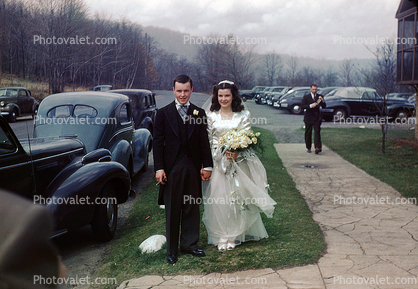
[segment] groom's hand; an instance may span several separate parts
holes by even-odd
[[[204,170],[203,167],[200,172],[202,180],[206,181],[210,179],[211,173],[211,171]]]
[[[167,180],[167,178],[164,170],[160,170],[156,172],[156,179],[158,183],[159,184],[160,184],[164,185]]]

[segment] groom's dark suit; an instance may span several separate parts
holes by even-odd
[[[304,117],[305,127],[305,143],[307,149],[311,149],[312,141],[312,127],[314,130],[314,143],[315,149],[322,149],[322,144],[320,134],[320,128],[322,121],[322,117],[320,107],[325,108],[327,104],[323,101],[317,106],[311,108],[310,105],[318,100],[320,96],[323,97],[321,94],[315,94],[314,99],[311,92],[303,96],[302,103],[302,109],[306,109]]]
[[[181,120],[174,101],[168,105],[158,110],[154,129],[153,150],[155,171],[164,170],[167,176],[167,181],[165,185],[160,185],[158,204],[165,204],[166,218],[167,248],[167,255],[177,254],[180,222],[181,228],[180,246],[182,250],[196,250],[199,237],[200,219],[199,206],[202,196],[200,170],[205,167],[212,167],[213,165],[207,130],[206,115],[204,110],[190,103],[186,121]]]

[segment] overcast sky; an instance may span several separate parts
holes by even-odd
[[[214,41],[218,40],[206,38],[211,34],[216,34],[221,37],[231,34],[237,37],[234,41],[258,43],[257,50],[261,53],[274,51],[278,53],[307,57],[332,59],[361,58],[372,58],[373,54],[364,47],[366,43],[374,51],[376,42],[383,43],[388,39],[393,40],[397,37],[397,22],[395,16],[400,0],[263,0],[171,0],[121,0],[117,1],[95,0],[85,0],[92,14],[96,12],[105,13],[106,17],[119,20],[126,19],[144,26],[158,26],[187,33],[195,37],[194,41]],[[188,38],[183,41],[193,41]]]

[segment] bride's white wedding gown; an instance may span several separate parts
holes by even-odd
[[[265,213],[267,217],[272,217],[276,202],[269,196],[266,172],[261,162],[252,150],[240,151],[235,161],[228,161],[221,149],[217,147],[219,138],[228,131],[236,128],[250,130],[250,113],[247,109],[240,112],[235,112],[230,120],[224,120],[218,111],[207,113],[209,138],[211,146],[214,165],[210,181],[203,182],[203,197],[204,207],[203,220],[208,232],[208,243],[216,245],[221,239],[235,240],[236,245],[246,241],[257,240],[269,237],[261,219],[260,212]]]

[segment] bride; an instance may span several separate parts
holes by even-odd
[[[241,129],[250,130],[250,112],[244,109],[237,87],[232,81],[223,81],[213,87],[212,105],[207,113],[208,121],[208,133],[211,146],[214,165],[212,173],[211,180],[203,183],[204,214],[202,218],[208,232],[208,243],[217,245],[219,251],[231,250],[244,241],[257,240],[269,237],[262,222],[260,212],[265,213],[267,217],[272,217],[276,202],[267,194],[267,178],[265,170],[261,162],[251,149],[236,151],[224,151],[218,144],[219,138],[231,129]]]

